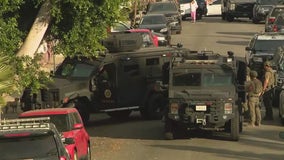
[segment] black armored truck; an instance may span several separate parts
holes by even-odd
[[[222,56],[211,51],[201,51],[185,55],[173,56],[169,69],[168,100],[168,107],[165,113],[165,139],[173,139],[182,134],[179,132],[187,133],[187,131],[199,129],[204,130],[221,131],[228,132],[231,140],[237,141],[239,138],[239,134],[242,130],[242,108],[241,103],[245,101],[245,96],[243,88],[245,81],[246,70],[245,69],[245,63],[236,59],[233,55],[233,52],[228,51],[228,56]]]
[[[161,81],[165,82],[168,80],[164,79],[166,73],[166,68],[168,67],[171,55],[177,51],[176,47],[151,47],[138,49],[131,47],[131,44],[136,44],[137,39],[124,39],[108,40],[105,45],[109,47],[110,52],[103,53],[93,57],[85,57],[78,55],[74,57],[66,57],[64,61],[58,67],[55,71],[53,77],[53,82],[48,85],[47,88],[43,88],[38,94],[31,96],[27,90],[22,97],[22,102],[30,102],[25,104],[26,110],[36,108],[30,106],[38,106],[39,108],[60,107],[76,107],[81,115],[84,122],[88,121],[90,113],[104,112],[112,117],[119,118],[124,118],[128,117],[132,110],[136,110],[140,111],[143,117],[150,119],[158,119],[162,117],[165,102],[161,100],[162,96],[160,91],[157,90],[157,81]],[[122,46],[115,48],[110,46],[118,46],[119,43]]]

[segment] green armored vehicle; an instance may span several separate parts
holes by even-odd
[[[96,57],[84,57],[80,56],[72,57],[67,57],[54,73],[52,83],[48,85],[48,88],[41,90],[40,94],[32,96],[26,90],[21,99],[25,104],[25,110],[30,110],[35,108],[66,107],[76,107],[83,118],[84,122],[88,121],[89,117],[91,113],[104,112],[113,117],[118,118],[127,118],[131,112],[138,109],[145,118],[152,119],[158,119],[162,117],[165,104],[164,96],[157,90],[156,81],[168,81],[164,77],[165,71],[173,54],[178,51],[176,47],[153,47],[136,49],[132,51],[121,51],[127,48],[132,48],[128,46],[118,52],[114,52],[102,54]],[[108,45],[112,45],[109,40]]]
[[[230,133],[230,139],[237,141],[239,138],[239,133],[242,129],[242,125],[241,102],[245,101],[244,90],[240,90],[244,84],[245,78],[245,62],[237,61],[232,52],[228,52],[229,56],[224,56],[211,52],[205,51],[207,52],[194,53],[173,57],[172,62],[170,65],[168,92],[168,109],[165,115],[165,139],[174,139],[179,133],[178,132],[194,129],[198,129],[218,131],[224,131]]]

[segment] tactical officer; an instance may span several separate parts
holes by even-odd
[[[257,78],[258,75],[256,71],[251,70],[250,73],[250,80],[248,83],[247,91],[248,93],[248,104],[250,115],[250,125],[252,126],[256,126],[254,125],[260,126],[261,122],[260,102],[260,96],[262,93],[263,88],[262,86],[262,82],[258,79]]]
[[[264,120],[273,120],[272,103],[273,94],[274,80],[274,74],[271,66],[271,62],[267,61],[264,64],[265,73],[264,74],[263,89],[262,94],[263,92],[263,100],[266,111],[265,115]]]

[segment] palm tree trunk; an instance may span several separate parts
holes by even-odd
[[[51,18],[51,5],[50,0],[46,0],[42,5],[32,26],[24,42],[19,50],[17,54],[17,56],[23,56],[27,55],[33,58],[42,40],[49,25]]]

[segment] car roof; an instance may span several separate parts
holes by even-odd
[[[256,39],[261,40],[284,40],[284,33],[274,32],[266,32],[264,33],[256,34]]]
[[[71,113],[78,112],[76,108],[48,108],[50,109],[45,109],[33,110],[24,112],[19,115],[19,117],[34,116],[51,115],[67,114]]]

